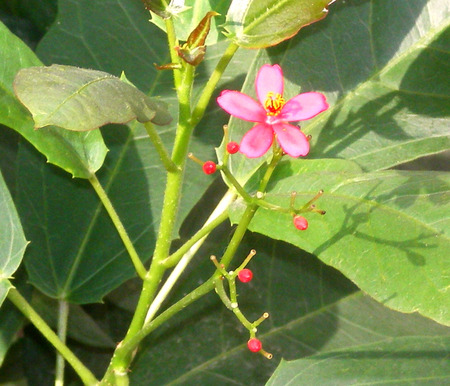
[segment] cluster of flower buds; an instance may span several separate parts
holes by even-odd
[[[216,163],[212,161],[208,161],[204,162],[202,161],[191,153],[189,153],[187,157],[202,166],[203,172],[208,175],[215,173],[217,169],[221,169],[221,166],[217,165]],[[228,154],[234,154],[238,152],[239,150],[239,144],[235,142],[231,142],[227,143],[226,148]]]
[[[234,312],[234,313],[239,320],[248,330],[250,334],[250,338],[247,344],[248,349],[253,352],[258,352],[268,359],[272,359],[272,355],[263,349],[261,341],[255,337],[257,331],[257,327],[265,320],[269,317],[269,314],[266,312],[258,319],[252,323],[248,321],[239,308],[239,305],[237,301],[237,292],[235,280],[237,277],[242,283],[247,283],[251,281],[253,277],[253,272],[249,269],[245,267],[256,253],[256,250],[251,250],[247,257],[239,267],[234,271],[227,272],[223,264],[220,264],[217,260],[215,256],[211,256],[211,259],[222,276],[216,281],[216,291],[220,298],[227,308]],[[223,285],[223,279],[228,280],[229,288],[229,297],[227,294]]]

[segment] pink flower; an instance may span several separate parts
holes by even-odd
[[[259,103],[247,95],[237,91],[224,90],[217,99],[219,106],[233,116],[248,121],[258,123],[245,134],[240,145],[240,152],[251,158],[256,158],[265,154],[271,146],[275,135],[277,140],[284,152],[293,157],[306,156],[309,151],[309,143],[304,133],[297,127],[287,122],[307,120],[314,117],[328,108],[325,96],[317,92],[308,92],[297,95],[286,102],[283,97],[284,83],[282,70],[279,65],[266,65],[262,66],[257,75],[255,85]]]

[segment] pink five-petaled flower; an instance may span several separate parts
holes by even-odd
[[[317,92],[309,92],[300,94],[287,101],[283,98],[284,84],[282,69],[279,65],[262,65],[257,75],[255,85],[259,103],[247,95],[237,91],[224,90],[217,99],[219,106],[233,116],[248,121],[258,123],[245,134],[240,144],[240,152],[250,158],[256,158],[265,154],[271,146],[275,135],[278,142],[284,152],[293,157],[306,156],[309,151],[309,143],[307,138],[299,128],[288,123],[293,122],[307,120],[314,117],[328,108],[325,96]]]

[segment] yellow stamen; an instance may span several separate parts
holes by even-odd
[[[285,103],[285,101],[281,94],[277,93],[269,92],[265,101],[264,106],[267,112],[267,115],[274,116],[280,114],[281,110]]]

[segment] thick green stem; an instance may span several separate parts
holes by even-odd
[[[176,37],[175,30],[172,18],[167,18],[169,19],[165,19],[166,30],[169,49],[171,59],[172,63],[176,64],[180,64],[180,59],[175,49],[178,44],[178,41]],[[181,69],[174,69],[173,71],[175,88],[178,89],[181,84]]]
[[[235,195],[230,189],[224,196],[210,216],[203,227],[191,239],[172,255],[165,259],[163,263],[167,268],[167,261],[172,259],[178,263],[172,271],[152,303],[146,315],[145,324],[152,320],[158,310],[181,275],[184,271],[191,260],[203,243],[209,233],[225,220],[228,216],[228,207],[235,199]]]
[[[98,381],[89,369],[83,365],[83,364],[63,342],[58,337],[55,333],[14,287],[8,292],[8,298],[24,315],[42,334],[56,349],[72,367],[79,376],[85,385],[96,385]]]
[[[106,192],[101,185],[95,174],[89,179],[89,180],[108,213],[118,233],[121,238],[124,245],[127,250],[133,264],[137,273],[141,278],[145,278],[147,271],[144,266],[135,249],[133,244],[128,235],[128,234],[112,204]]]
[[[104,378],[106,384],[116,382],[115,374],[126,373],[132,358],[132,352],[122,347],[128,347],[127,342],[132,339],[141,330],[150,305],[154,297],[166,268],[162,262],[168,257],[178,210],[185,162],[189,143],[193,128],[190,123],[190,103],[194,72],[193,66],[185,65],[181,83],[177,89],[179,104],[179,118],[172,156],[172,160],[176,166],[175,170],[168,172],[160,225],[156,244],[151,266],[144,279],[142,291],[131,323],[125,338],[118,347],[113,357],[109,368]]]
[[[215,280],[222,274],[217,270],[212,277],[165,311],[152,321],[148,323],[139,331],[127,340],[122,342],[117,349],[115,355],[123,356],[122,351],[126,353],[132,352],[140,342],[144,338],[155,329],[187,306],[200,298],[215,288]],[[221,262],[226,266],[230,263],[236,251],[257,208],[256,204],[249,205],[243,215],[223,256]]]
[[[180,196],[183,173],[189,142],[194,128],[203,115],[216,85],[237,48],[236,44],[231,44],[218,64],[211,78],[207,84],[192,115],[190,102],[194,73],[194,67],[185,63],[181,69],[174,69],[174,81],[179,103],[179,118],[176,136],[172,154],[172,162],[177,166],[177,170],[168,170],[167,180],[159,231],[151,266],[144,280],[143,287],[134,316],[124,340],[118,346],[103,380],[101,384],[113,384],[116,380],[116,374],[125,374],[131,360],[131,354],[142,338],[136,338],[142,336],[143,326],[146,314],[153,299],[166,268],[163,263],[169,253]],[[166,23],[166,28],[172,63],[181,64],[174,47],[178,44],[172,20],[168,19]]]
[[[58,305],[58,321],[57,334],[62,343],[66,343],[67,328],[69,312],[69,304],[63,300],[59,300]],[[59,353],[57,353],[56,361],[55,378],[55,386],[62,386],[64,383],[64,375],[65,361],[63,356]]]

